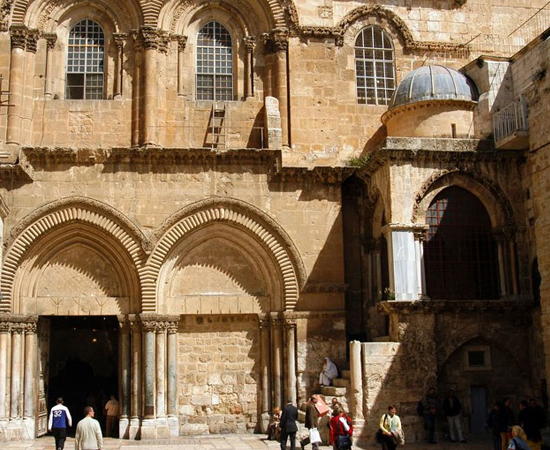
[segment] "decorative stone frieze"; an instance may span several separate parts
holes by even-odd
[[[273,178],[272,181],[277,181],[285,183],[314,184],[340,184],[346,179],[353,174],[354,170],[353,168],[345,167],[322,167],[318,166],[311,169],[300,167],[284,167],[279,170]]]
[[[304,289],[303,293],[345,293],[347,286],[346,284],[338,283],[307,283]]]
[[[0,8],[0,32],[4,32],[8,31],[9,21],[12,8],[13,5],[15,0],[4,0],[1,7]]]

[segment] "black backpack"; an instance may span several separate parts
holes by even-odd
[[[423,416],[424,414],[424,408],[423,399],[422,399],[417,403],[417,407],[416,409],[417,413],[419,416]]]

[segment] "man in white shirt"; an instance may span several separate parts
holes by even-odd
[[[119,403],[114,395],[110,395],[110,400],[106,403],[104,408],[106,417],[106,437],[111,437],[112,435],[113,428],[117,421],[119,414]]]
[[[77,425],[75,439],[75,450],[102,450],[103,446],[103,441],[101,429],[98,421],[93,418],[95,414],[93,407],[87,405],[84,409],[85,418],[80,421]]]

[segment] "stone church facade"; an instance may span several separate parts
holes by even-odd
[[[68,374],[89,375],[86,403],[101,391],[114,390],[121,401],[120,438],[165,438],[182,435],[265,431],[271,410],[289,398],[299,405],[319,389],[317,376],[327,355],[350,377],[343,385],[360,440],[372,441],[379,417],[389,403],[397,404],[409,442],[424,438],[414,406],[429,386],[455,389],[464,402],[463,426],[473,433],[495,399],[536,397],[547,406],[550,296],[550,170],[547,61],[550,14],[543,1],[411,0],[376,1],[208,0],[3,0],[0,10],[0,224],[1,288],[0,311],[0,439],[36,438],[46,432],[46,413]]]

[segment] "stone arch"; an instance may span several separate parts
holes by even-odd
[[[143,312],[156,312],[159,274],[170,252],[178,242],[192,232],[212,223],[226,223],[243,231],[254,238],[269,254],[274,261],[279,276],[282,281],[282,292],[285,310],[294,310],[298,300],[300,291],[305,283],[305,269],[299,253],[290,238],[276,222],[256,207],[236,199],[222,199],[214,198],[198,202],[182,209],[171,216],[152,237],[154,248],[149,258],[143,284]]]
[[[22,0],[17,0],[14,9],[12,23],[21,23],[26,25],[30,28],[34,28],[48,32],[54,32],[58,22],[71,11],[76,10],[92,9],[98,11],[107,16],[114,26],[114,32],[127,32],[140,26],[143,22],[141,8],[136,0],[125,1],[121,0],[91,0],[80,2],[72,0],[52,0],[42,1],[36,0],[32,1]]]
[[[1,282],[3,297],[0,307],[0,311],[11,311],[13,304],[14,281],[21,263],[37,243],[50,234],[68,225],[75,224],[81,224],[102,234],[118,245],[119,251],[125,254],[128,260],[135,268],[140,279],[144,266],[148,247],[146,239],[136,225],[115,209],[101,202],[83,197],[68,197],[42,206],[27,216],[17,225],[13,228],[8,241]]]
[[[354,9],[344,16],[340,21],[336,28],[341,35],[346,35],[349,29],[357,22],[368,17],[372,17],[379,21],[385,21],[390,27],[392,32],[400,41],[403,47],[409,48],[415,46],[415,42],[412,34],[405,22],[396,14],[392,11],[382,7],[379,5],[366,5]],[[353,40],[355,40],[355,36],[353,36]]]
[[[489,215],[491,222],[493,228],[501,227],[515,230],[515,220],[512,207],[505,195],[497,184],[480,173],[466,172],[459,169],[453,169],[451,170],[441,170],[437,171],[424,183],[415,196],[415,200],[411,219],[412,223],[425,223],[426,219],[426,212],[429,206],[438,193],[448,187],[455,186],[463,188],[475,195],[483,204]]]

